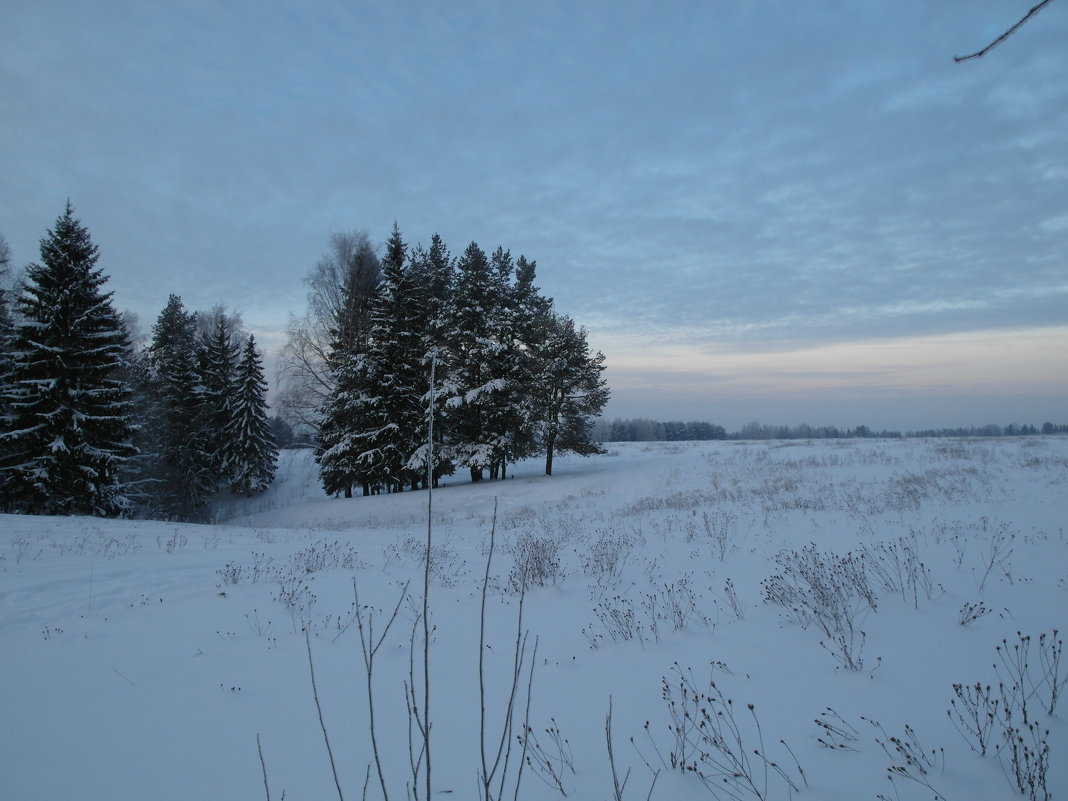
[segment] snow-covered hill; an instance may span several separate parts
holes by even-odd
[[[508,482],[469,484],[456,479],[434,493],[430,673],[434,795],[477,799],[480,752],[479,648],[481,591],[496,502],[496,546],[488,582],[483,655],[486,747],[495,753],[513,673],[523,563],[530,586],[522,607],[526,641],[506,787],[517,779],[529,685],[529,727],[519,798],[544,799],[568,798],[616,799],[604,728],[611,698],[615,769],[625,799],[713,798],[918,799],[1018,798],[1000,721],[991,724],[984,758],[982,703],[974,736],[962,736],[975,689],[1004,682],[1014,725],[1029,746],[1048,746],[1045,783],[1051,798],[1068,791],[1068,704],[1047,710],[1068,672],[1050,633],[1068,624],[1068,439],[636,444],[614,447],[606,457],[561,459],[553,478],[541,476],[537,461],[517,466]],[[308,452],[287,453],[276,483],[264,496],[227,502],[212,526],[69,518],[0,517],[0,798],[16,800],[265,799],[264,765],[272,799],[326,799],[338,796],[313,695],[304,629],[309,631],[319,700],[345,798],[381,797],[369,739],[367,685],[353,595],[378,638],[399,601],[398,617],[375,657],[373,688],[379,751],[390,798],[404,798],[411,779],[405,694],[421,590],[427,493],[342,500],[322,497]],[[1038,729],[1031,733],[1019,723],[1023,698]]]

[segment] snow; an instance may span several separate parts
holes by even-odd
[[[644,799],[657,769],[653,800],[716,798],[697,776],[663,766],[674,744],[661,682],[676,688],[681,671],[710,695],[709,677],[730,700],[746,750],[762,747],[800,785],[795,797],[835,801],[886,798],[1014,799],[999,757],[974,754],[947,716],[954,684],[996,683],[997,645],[1032,635],[1031,670],[1039,669],[1037,637],[1068,624],[1067,438],[1016,439],[614,444],[606,456],[560,458],[553,478],[539,475],[539,459],[517,465],[509,481],[469,484],[456,475],[434,492],[431,679],[434,793],[476,799],[479,752],[478,654],[480,589],[496,499],[497,527],[486,620],[487,725],[499,733],[516,637],[517,596],[508,591],[517,553],[540,554],[548,580],[525,595],[523,625],[538,642],[529,719],[544,753],[553,754],[551,727],[567,738],[575,767],[562,775],[569,799],[613,798],[604,729],[610,697],[617,774],[631,773],[623,798]],[[260,736],[273,799],[337,797],[312,694],[302,624],[309,624],[319,697],[346,798],[360,798],[370,755],[363,660],[352,610],[354,581],[380,632],[405,583],[422,588],[426,492],[341,500],[322,496],[310,452],[284,452],[274,486],[260,497],[226,499],[214,525],[18,516],[0,518],[0,798],[17,800],[263,798],[265,793],[256,740]],[[931,577],[930,593],[878,590],[877,611],[857,614],[865,639],[858,672],[842,668],[814,623],[804,629],[763,599],[762,581],[781,571],[776,555],[814,543],[819,552],[855,553],[900,540],[914,548]],[[409,778],[404,694],[414,613],[422,604],[414,589],[377,657],[374,680],[378,738],[391,797],[404,798]],[[1030,705],[1051,747],[1046,789],[1057,799],[1068,791],[1068,706],[1037,712],[1041,686]],[[895,760],[875,741],[904,736],[907,723],[925,750],[940,749],[922,784],[886,773]],[[629,609],[641,638],[614,641],[596,611]],[[857,732],[842,750],[820,746],[830,709]],[[684,629],[650,617],[651,598],[667,612],[672,598],[688,602]],[[528,765],[519,798],[562,797]],[[990,612],[962,626],[961,609],[981,601]],[[767,798],[789,798],[787,785],[771,772]],[[779,739],[788,744],[805,772],[807,787]],[[739,617],[729,600],[728,578],[737,594]],[[367,798],[380,798],[373,770]]]

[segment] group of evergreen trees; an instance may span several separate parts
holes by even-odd
[[[151,343],[134,363],[134,388],[139,399],[141,427],[137,441],[141,455],[137,466],[139,494],[153,517],[195,518],[205,508],[211,495],[223,487],[248,495],[265,489],[272,480],[278,453],[266,407],[266,385],[262,363],[251,334],[241,343],[234,321],[221,310],[206,316],[203,326],[198,326],[198,314],[186,311],[180,297],[172,294],[153,328]]]
[[[134,354],[126,327],[103,288],[107,278],[96,265],[99,250],[69,204],[41,243],[41,263],[28,266],[12,302],[0,292],[0,510],[20,513],[117,515],[137,513],[169,519],[194,519],[204,511],[210,495],[224,486],[247,494],[264,488],[272,480],[277,454],[267,417],[262,363],[250,335],[241,351],[228,317],[220,315],[208,336],[198,335],[195,315],[185,311],[179,298],[173,295],[154,326],[151,346]],[[0,239],[0,268],[7,269],[7,247]]]
[[[322,373],[329,384],[319,411],[318,430],[320,475],[325,491],[350,497],[355,486],[366,494],[425,486],[429,471],[432,482],[458,468],[468,468],[472,480],[506,477],[507,464],[540,453],[545,454],[547,474],[551,474],[554,454],[565,451],[587,454],[600,450],[592,438],[591,426],[608,399],[603,355],[589,353],[585,331],[555,309],[534,284],[536,263],[499,248],[489,256],[473,241],[458,259],[452,258],[438,235],[433,236],[429,249],[407,247],[396,224],[380,262],[370,264],[365,248],[346,270]],[[428,435],[433,397],[433,466],[428,470]]]

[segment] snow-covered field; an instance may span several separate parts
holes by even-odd
[[[531,728],[519,799],[562,798],[593,799],[693,798],[931,799],[962,801],[1019,797],[1001,722],[991,722],[986,751],[948,709],[963,712],[988,683],[1001,710],[1000,680],[1027,747],[1048,746],[1045,783],[1050,798],[1068,792],[1068,704],[1053,695],[1068,673],[1050,633],[1068,625],[1068,438],[1033,439],[641,444],[614,446],[606,457],[561,459],[554,478],[540,476],[538,462],[520,465],[508,481],[471,485],[457,479],[434,493],[430,664],[433,796],[477,799],[480,758],[479,644],[481,591],[495,503],[499,506],[485,617],[486,748],[496,752],[513,670],[521,578],[515,555],[525,555],[529,584],[521,624],[529,633],[515,710],[516,736],[527,714]],[[338,797],[312,689],[303,626],[309,629],[319,701],[345,799],[361,799],[371,759],[366,679],[354,606],[354,586],[378,639],[408,580],[410,593],[375,658],[373,681],[377,739],[390,798],[405,798],[410,778],[405,683],[409,676],[413,622],[420,607],[427,493],[341,500],[323,498],[307,453],[286,453],[277,483],[265,496],[228,503],[213,526],[0,516],[0,798],[10,801],[266,799],[258,736],[272,799],[326,799]],[[611,698],[615,769],[623,790],[614,790],[604,731]],[[513,736],[506,787],[515,781],[523,744]],[[382,797],[373,769],[365,797]],[[1022,727],[1022,705],[1037,729]]]

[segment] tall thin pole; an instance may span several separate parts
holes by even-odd
[[[431,757],[430,738],[431,720],[429,704],[430,698],[430,682],[429,659],[430,644],[429,607],[429,585],[432,538],[433,447],[433,435],[435,392],[436,351],[431,350],[430,385],[428,411],[427,487],[428,497],[426,550],[424,572],[423,617],[424,653],[424,721],[423,725],[426,762],[425,785],[425,801],[431,801]]]

